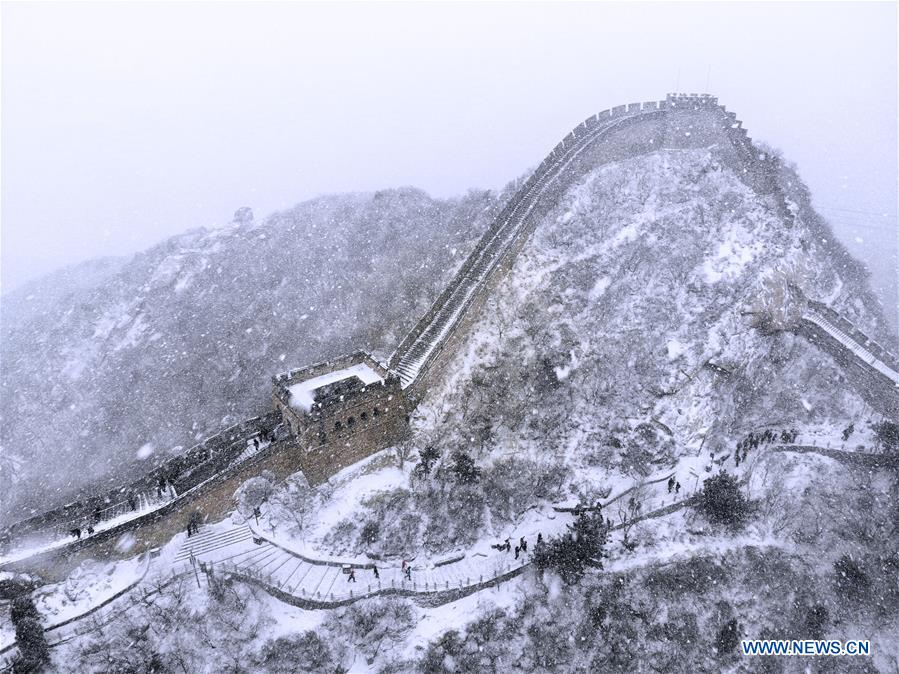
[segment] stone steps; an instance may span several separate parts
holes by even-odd
[[[186,540],[173,561],[178,562],[187,559],[192,555],[196,557],[207,555],[215,551],[241,543],[253,538],[253,534],[249,527],[245,525],[221,532],[210,532],[206,534],[201,533]]]

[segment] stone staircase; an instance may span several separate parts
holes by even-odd
[[[172,560],[174,564],[189,560],[190,556],[203,561],[209,559],[214,561],[224,553],[233,552],[232,548],[241,549],[246,546],[246,542],[252,540],[253,534],[249,527],[245,525],[239,525],[224,530],[218,529],[202,530],[198,533],[186,539]]]

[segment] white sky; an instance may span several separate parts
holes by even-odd
[[[780,147],[797,165],[847,245],[873,268],[882,295],[896,306],[897,90],[896,3],[626,3],[298,4],[227,3],[65,4],[4,2],[2,16],[2,289],[9,290],[31,277],[90,257],[134,252],[189,228],[227,223],[238,206],[252,205],[258,218],[318,194],[414,185],[444,197],[475,187],[497,188],[540,162],[547,151],[578,122],[597,111],[623,103],[663,98],[668,91],[713,92],[743,120],[752,137]]]

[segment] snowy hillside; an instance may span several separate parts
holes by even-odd
[[[165,455],[270,407],[270,378],[277,372],[361,348],[385,355],[430,303],[491,218],[497,195],[473,192],[464,198],[440,202],[413,188],[365,194],[318,198],[259,222],[191,232],[161,244],[131,259],[83,264],[2,297],[2,375],[0,401],[4,410],[0,439],[5,455],[20,458],[19,489],[3,496],[3,511],[20,497],[39,492],[41,510],[70,495],[73,488],[104,474],[124,471],[140,456]]]
[[[319,672],[338,665],[369,672],[632,671],[650,661],[655,671],[721,671],[735,664],[731,656],[715,651],[732,638],[784,638],[796,634],[871,638],[889,662],[899,594],[892,584],[899,562],[889,550],[897,484],[888,474],[851,469],[823,455],[771,452],[772,442],[743,446],[744,438],[767,431],[780,441],[787,428],[807,444],[869,452],[877,446],[871,427],[880,418],[867,407],[831,358],[800,337],[756,329],[754,311],[786,277],[811,296],[826,298],[875,333],[883,323],[859,267],[831,242],[825,225],[799,201],[801,184],[788,172],[799,223],[788,229],[769,201],[755,194],[707,151],[665,151],[595,169],[574,183],[536,232],[417,412],[411,443],[343,473],[313,495],[299,496],[295,486],[280,490],[265,507],[265,528],[310,555],[390,565],[413,558],[417,569],[433,569],[437,559],[495,559],[495,542],[566,528],[555,506],[612,501],[604,512],[613,524],[603,573],[589,574],[572,587],[533,567],[506,586],[434,609],[405,600],[369,599],[315,621],[314,631],[240,647],[261,671],[276,671],[276,655]],[[753,506],[740,532],[716,525],[677,499],[698,494],[703,481],[723,469],[736,476]],[[858,577],[885,590],[875,597],[840,584],[833,568],[863,558]]]
[[[834,243],[825,223],[810,210],[802,183],[788,168],[780,177],[796,222],[790,227],[772,199],[755,193],[709,150],[666,150],[592,169],[574,179],[542,221],[418,406],[410,440],[348,467],[317,488],[297,474],[282,484],[266,473],[242,483],[231,519],[208,526],[191,542],[180,532],[159,552],[161,575],[142,600],[123,598],[117,619],[94,625],[83,637],[55,642],[52,661],[60,670],[318,672],[520,672],[743,671],[736,651],[740,638],[870,638],[879,668],[895,661],[899,603],[895,464],[881,463],[880,417],[867,406],[831,357],[803,338],[765,325],[758,312],[778,304],[786,283],[830,304],[873,335],[889,338],[861,267]],[[311,313],[294,321],[317,321],[309,349],[356,339],[384,352],[401,332],[387,317],[407,328],[438,284],[419,265],[401,261],[417,278],[402,277],[405,295],[375,319],[355,293],[388,293],[387,280],[339,276],[342,269],[363,263],[357,254],[340,253],[343,264],[297,274],[293,282],[330,307],[327,322]],[[192,272],[212,266],[163,263],[155,264],[144,287],[156,280],[175,294],[201,286]],[[262,227],[199,235],[191,247],[274,239],[278,218]],[[242,298],[215,297],[248,324],[233,319],[232,335],[259,333],[256,311],[237,310]],[[156,333],[135,318],[129,327],[108,321],[106,334],[143,344]],[[473,230],[452,224],[429,250],[470,247]],[[588,562],[571,563],[572,531],[599,536]],[[110,577],[104,592],[134,575],[84,562],[77,577]],[[444,224],[461,212],[481,213],[495,202],[484,196],[443,207]],[[287,336],[263,331],[257,362],[277,359]],[[708,495],[719,478],[730,487],[727,520]],[[50,587],[41,606],[65,611],[81,589],[73,581],[61,609]],[[428,263],[445,280],[455,256]],[[603,504],[600,514],[572,512],[575,505]],[[275,317],[284,307],[251,295]],[[206,566],[203,574],[186,566],[196,554]],[[325,247],[314,254],[334,258],[338,249]],[[217,310],[201,320],[222,321]]]
[[[821,422],[851,417],[862,405],[834,362],[805,341],[786,332],[768,336],[754,329],[753,311],[785,278],[801,287],[808,296],[832,301],[870,330],[883,334],[883,321],[860,273],[837,254],[827,231],[804,224],[813,214],[803,210],[797,227],[787,227],[777,213],[707,151],[667,151],[596,169],[569,191],[529,244],[448,374],[445,387],[428,400],[422,416],[440,419],[458,435],[441,434],[448,444],[463,442],[471,426],[488,429],[497,446],[520,449],[526,437],[534,453],[594,459],[606,467],[629,465],[631,459],[607,444],[617,434],[626,446],[646,432],[681,452],[695,450],[704,442],[723,443],[761,424]],[[649,470],[638,460],[634,468]]]
[[[793,333],[770,334],[755,328],[754,310],[773,284],[788,276],[812,296],[832,298],[849,287],[854,318],[873,331],[883,322],[860,274],[834,254],[832,244],[807,226],[786,227],[774,209],[706,151],[667,151],[594,169],[570,188],[550,216],[541,223],[449,366],[438,375],[414,418],[415,435],[406,451],[414,455],[429,447],[439,455],[433,480],[393,475],[366,499],[364,487],[354,486],[345,497],[332,496],[341,517],[326,509],[311,517],[302,537],[319,551],[346,554],[443,553],[487,536],[496,536],[536,501],[580,498],[586,500],[661,471],[693,470],[703,457],[727,452],[747,434],[763,427],[842,428],[858,418],[875,418],[829,356]],[[482,471],[480,480],[453,486],[454,453],[470,452]]]

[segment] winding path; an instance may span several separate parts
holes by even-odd
[[[850,466],[877,469],[899,468],[899,455],[892,455],[881,453],[868,453],[827,448],[814,445],[804,445],[800,444],[790,445],[781,444],[773,446],[770,450],[778,452],[815,453],[833,459]]]
[[[509,538],[513,548],[522,537],[528,542],[528,551],[518,554],[494,550],[450,553],[445,558],[423,562],[417,559],[411,561],[411,578],[406,578],[401,566],[394,563],[378,565],[379,577],[375,577],[371,560],[314,559],[298,551],[290,542],[268,535],[251,525],[220,525],[185,541],[174,559],[174,572],[178,574],[193,573],[201,584],[207,582],[207,573],[226,573],[254,583],[284,601],[305,608],[331,608],[354,602],[362,598],[383,595],[408,596],[430,605],[446,603],[500,583],[520,573],[531,564],[538,533],[547,539],[565,532],[574,518],[570,508],[554,507],[541,512],[540,521],[503,532],[501,539]],[[611,515],[613,505],[639,487],[653,487],[657,492],[641,500],[640,512],[626,521],[613,524],[611,531],[623,529],[645,519],[665,516],[692,503],[694,496],[679,497],[665,493],[662,487],[672,474],[667,470],[664,475],[645,480],[605,500],[602,508]],[[354,566],[356,581],[352,583],[345,571],[346,566]]]

